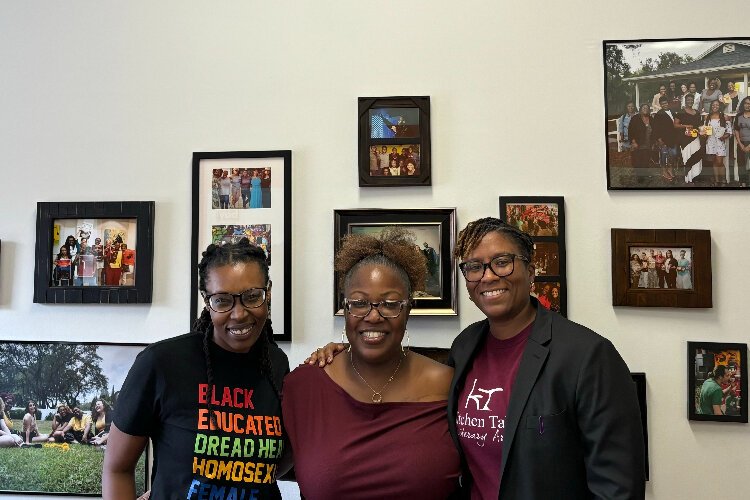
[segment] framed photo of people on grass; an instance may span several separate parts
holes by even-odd
[[[430,98],[425,96],[414,97],[359,97],[358,102],[359,138],[358,143],[359,169],[359,186],[431,186],[430,111]]]
[[[687,361],[688,377],[687,398],[688,420],[748,423],[747,391],[748,387],[748,372],[747,363],[748,345],[744,343],[700,342],[687,342]]]
[[[292,197],[292,156],[289,150],[270,151],[193,152],[192,238],[191,245],[191,291],[190,324],[199,316],[204,304],[198,288],[198,265],[203,251],[211,244],[235,243],[244,238],[265,250],[272,286],[273,304],[269,305],[275,340],[288,341],[292,339],[291,304],[291,264],[292,234],[291,219]]]
[[[334,254],[338,252],[342,238],[349,234],[369,234],[377,236],[384,228],[395,225],[404,227],[413,235],[414,243],[425,256],[428,270],[424,291],[415,291],[411,315],[434,316],[454,316],[458,314],[457,289],[457,272],[455,260],[451,253],[456,238],[456,208],[436,208],[433,209],[334,209]],[[339,287],[338,276],[334,276],[333,310],[335,315],[343,315],[343,291]]]
[[[11,432],[0,436],[0,493],[92,496],[102,497],[102,464],[107,451],[107,440],[113,413],[117,406],[119,393],[126,376],[137,355],[145,348],[146,344],[69,342],[41,342],[0,340],[0,357],[3,361],[3,368],[0,372],[0,409],[3,431],[6,427]],[[149,456],[147,447],[138,461],[135,472],[136,495],[140,495],[148,489]]]
[[[38,202],[37,207],[34,294],[34,303],[150,303],[152,298],[153,278],[153,240],[155,205],[154,201],[111,201],[107,202]]]
[[[500,196],[499,201],[501,219],[530,235],[534,243],[534,254],[532,261],[535,271],[535,278],[531,290],[532,295],[536,297],[542,306],[566,316],[567,310],[565,231],[564,197],[559,196]]]
[[[750,101],[748,91],[750,76],[750,38],[706,38],[615,40],[603,40],[605,109],[606,113],[605,136],[608,190],[630,189],[750,189]]]
[[[612,255],[612,282],[613,306],[708,308],[712,307],[712,283],[710,230],[664,229],[628,229],[612,228],[611,233]]]

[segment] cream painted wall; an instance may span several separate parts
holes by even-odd
[[[611,338],[633,371],[646,371],[648,379],[651,480],[647,488],[649,499],[743,497],[750,493],[749,426],[686,421],[686,340],[747,342],[744,263],[750,239],[746,230],[747,192],[609,192],[605,189],[601,39],[748,35],[717,21],[712,28],[696,21],[696,9],[672,10],[657,27],[651,2],[602,3],[576,0],[545,4],[476,1],[460,4],[446,0],[358,2],[160,1],[5,1],[0,13],[0,145],[3,179],[0,201],[0,336],[4,339],[150,342],[185,332],[189,305],[191,164],[192,151],[293,149],[294,305],[294,342],[284,347],[294,365],[315,347],[338,337],[344,323],[331,315],[333,209],[338,208],[458,207],[459,227],[477,217],[498,214],[498,195],[563,195],[566,199],[569,317]],[[36,305],[32,303],[36,201],[156,200],[154,303],[149,305],[121,306]],[[714,309],[705,310],[612,308],[610,295],[610,227],[703,228],[712,230]],[[432,100],[433,186],[428,188],[358,188],[356,96],[429,95]],[[481,317],[460,289],[460,318],[411,318],[409,329],[414,344],[447,346],[460,329]],[[723,2],[723,10],[739,12],[746,2]]]

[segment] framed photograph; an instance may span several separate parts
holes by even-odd
[[[150,303],[152,299],[153,277],[153,253],[155,205],[154,201],[130,201],[126,202],[38,202],[37,207],[34,294],[34,303]]]
[[[358,101],[359,133],[359,186],[431,186],[430,121],[430,97],[422,97],[360,97]]]
[[[743,343],[698,342],[688,342],[688,351],[687,355],[688,375],[687,403],[689,420],[748,423],[748,407],[744,400],[747,395],[748,383],[747,359],[748,345]]]
[[[613,228],[611,232],[612,252],[612,280],[613,306],[712,308],[711,247],[709,230],[663,229],[621,229]]]
[[[244,238],[264,249],[269,266],[273,300],[270,310],[275,340],[289,342],[292,338],[291,306],[292,296],[291,289],[292,263],[291,259],[292,239],[291,215],[292,201],[292,156],[289,150],[273,151],[205,152],[193,152],[193,166],[191,290],[190,326],[200,314],[204,304],[198,288],[198,265],[202,253],[209,244],[236,242]]]
[[[738,144],[734,129],[749,141],[750,110],[743,110],[750,73],[750,38],[687,38],[683,39],[604,40],[603,45],[606,118],[605,135],[608,189],[711,189],[732,190],[750,188],[750,167],[747,154]]]
[[[451,251],[455,243],[456,231],[456,208],[437,208],[435,209],[348,209],[334,210],[334,254],[339,251],[341,238],[348,234],[377,234],[388,226],[398,225],[407,228],[414,237],[415,243],[427,258],[428,270],[425,290],[414,293],[414,305],[410,315],[436,316],[457,315],[457,269]],[[343,315],[343,291],[339,289],[338,276],[334,276],[333,310],[335,315]]]
[[[127,374],[136,357],[144,348],[145,344],[86,343],[9,341],[0,341],[0,356],[3,360],[4,368],[0,373],[0,395],[5,411],[6,422],[12,433],[20,435],[23,446],[3,447],[0,456],[0,470],[13,472],[0,474],[0,493],[92,496],[102,497],[102,465],[106,451],[107,426],[97,434],[96,425],[85,425],[102,419],[106,422],[111,421],[111,414],[117,406],[117,397]],[[136,494],[140,495],[148,489],[149,456],[147,447],[136,465]],[[29,411],[29,402],[34,402],[38,435],[27,444],[23,426],[23,418]],[[80,431],[75,428],[75,418],[79,419]],[[96,406],[104,406],[104,411],[99,411]]]
[[[532,260],[535,270],[535,281],[530,292],[539,300],[541,306],[567,316],[567,306],[564,197],[559,196],[500,196],[499,201],[500,218],[530,235],[534,243],[534,255]]]

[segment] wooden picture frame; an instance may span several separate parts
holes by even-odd
[[[155,202],[151,201],[112,201],[108,202],[38,202],[37,209],[34,285],[34,303],[70,303],[105,304],[148,303],[152,301]],[[67,247],[68,259],[59,259],[63,246]],[[87,249],[79,251],[84,239],[87,243]],[[97,237],[101,240],[97,246]]]
[[[612,228],[611,233],[612,255],[612,294],[613,306],[655,307],[712,308],[711,242],[709,230],[675,229],[626,229]]]
[[[49,434],[58,405],[63,404],[79,408],[87,416],[96,400],[102,400],[111,412],[117,408],[117,397],[127,374],[137,355],[145,348],[147,344],[74,342],[48,342],[0,340],[0,356],[5,366],[0,377],[0,396],[4,401],[14,430],[22,434],[22,422],[26,404],[30,399],[37,403],[37,424],[41,435]],[[61,435],[51,443],[41,436],[31,442],[31,446],[4,448],[0,454],[0,469],[13,472],[0,475],[0,493],[102,497],[102,462],[107,452],[106,447],[82,444],[70,436]],[[147,491],[151,458],[148,445],[136,465],[135,475],[136,495],[140,495]]]
[[[509,224],[519,228],[531,236],[535,247],[533,262],[535,266],[535,276],[532,293],[544,307],[567,317],[567,293],[564,196],[500,196],[499,201],[500,218]]]
[[[430,98],[426,96],[399,97],[358,97],[358,125],[359,186],[431,186],[430,105]]]
[[[290,150],[269,151],[194,152],[192,164],[192,216],[190,326],[201,313],[203,301],[199,291],[198,266],[202,253],[210,243],[237,241],[244,237],[264,248],[268,256],[273,302],[270,308],[270,317],[273,321],[274,339],[278,341],[292,341],[291,309],[292,305],[291,281],[292,277],[292,154]]]
[[[614,190],[743,190],[750,189],[750,164],[737,162],[737,141],[725,122],[714,123],[709,134],[704,127],[704,117],[700,116],[715,98],[720,99],[720,108],[731,125],[743,97],[748,95],[748,82],[750,78],[750,37],[731,38],[702,38],[611,40],[603,40],[607,190]],[[713,159],[704,156],[717,151],[724,151],[722,168],[714,171]],[[705,105],[694,115],[686,116],[684,97],[690,94],[695,108]],[[660,114],[660,97],[662,84],[671,116]],[[724,100],[729,81],[737,88],[737,97]],[[677,148],[661,156],[659,138],[666,145]],[[649,106],[648,119],[639,118],[638,111],[645,105]],[[683,127],[669,128],[677,117],[682,125],[691,125],[689,132]],[[715,78],[719,79],[718,96],[709,84]],[[725,130],[729,135],[721,142],[715,130]],[[646,120],[651,127],[652,135],[646,135]],[[630,102],[634,108],[634,116],[626,108]],[[690,92],[690,83],[695,85],[695,93]]]
[[[748,423],[747,391],[748,387],[748,369],[747,365],[748,345],[744,343],[702,342],[687,342],[687,408],[688,420]]]
[[[386,226],[395,225],[406,227],[415,237],[415,241],[428,258],[428,274],[425,292],[415,293],[411,316],[455,316],[458,312],[457,287],[457,267],[451,252],[455,244],[456,232],[456,208],[425,208],[422,209],[334,209],[334,255],[338,252],[342,236],[354,233],[377,233]],[[334,272],[333,311],[336,316],[343,316],[343,292],[339,286],[339,276]]]

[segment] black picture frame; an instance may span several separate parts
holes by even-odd
[[[739,343],[687,341],[687,408],[688,420],[725,422],[748,423],[748,407],[747,403],[748,375],[747,357],[748,353],[748,343]],[[714,383],[720,385],[723,391],[729,385],[729,391],[723,394],[719,407],[723,414],[719,415],[707,413],[709,407],[714,408],[710,401],[701,401],[701,395],[704,384],[709,384],[707,390],[711,389],[709,379],[717,366],[725,366],[724,371],[730,378],[724,382],[720,380],[712,379]],[[701,402],[705,408],[701,411]],[[737,384],[738,372],[740,380]]]
[[[711,167],[704,159],[702,169],[678,167],[673,179],[664,178],[658,164],[658,152],[641,150],[634,159],[627,142],[622,141],[618,129],[627,102],[632,101],[636,107],[649,104],[652,115],[657,112],[652,105],[662,83],[668,87],[673,80],[681,101],[681,85],[695,82],[698,93],[708,86],[708,81],[716,77],[720,78],[720,90],[723,94],[729,81],[741,86],[740,95],[748,95],[747,83],[750,75],[750,38],[744,37],[726,38],[683,38],[661,39],[607,40],[602,41],[604,66],[605,134],[607,190],[745,190],[750,189],[750,170],[741,168],[737,163],[735,153],[733,161],[726,155],[723,184],[715,184]],[[682,146],[686,149],[686,157],[691,165],[690,153],[702,141],[689,145],[693,138],[677,134],[676,139],[683,145],[677,149],[678,157],[682,157]],[[640,55],[641,68],[632,68],[628,62],[636,53]],[[727,117],[733,117],[734,105],[721,102]],[[680,59],[661,60],[662,54],[676,54]],[[731,149],[736,148],[736,141],[731,135],[727,142]],[[680,111],[676,99],[669,99],[674,111]],[[652,65],[646,69],[645,63],[649,57]],[[692,46],[695,50],[688,52],[687,46]]]
[[[4,361],[4,368],[0,378],[0,397],[15,403],[8,413],[13,425],[13,431],[21,431],[25,403],[30,399],[37,402],[37,424],[42,435],[51,429],[51,420],[46,420],[56,412],[56,406],[61,403],[76,406],[88,414],[92,402],[100,399],[109,405],[112,411],[116,409],[117,397],[126,376],[136,357],[147,345],[138,343],[53,342],[0,340],[0,356]],[[102,461],[107,452],[106,448],[76,443],[39,442],[28,448],[4,448],[0,454],[0,469],[13,470],[13,474],[0,474],[0,493],[42,495],[101,497]],[[136,467],[136,494],[140,495],[148,489],[151,456],[147,445]],[[24,383],[30,376],[34,382]]]
[[[454,316],[458,314],[457,286],[457,266],[452,254],[456,236],[456,208],[423,208],[419,209],[334,209],[334,255],[338,252],[341,240],[345,235],[362,230],[372,230],[377,232],[378,228],[393,225],[412,227],[416,237],[431,233],[429,237],[422,238],[433,240],[431,248],[437,253],[437,268],[435,272],[436,294],[415,295],[411,312],[411,316]],[[343,291],[339,286],[338,275],[334,272],[333,309],[334,315],[343,316]],[[415,240],[419,246],[430,242]],[[428,289],[430,286],[430,279],[428,275]]]
[[[564,196],[499,196],[499,217],[509,224],[519,228],[531,236],[535,246],[535,255],[534,259],[535,269],[534,289],[539,288],[541,294],[532,289],[532,295],[539,297],[546,287],[550,286],[550,294],[554,294],[554,290],[558,289],[559,299],[559,310],[554,306],[556,301],[550,295],[550,300],[540,300],[541,305],[567,317],[567,294]],[[537,260],[544,257],[544,261]],[[549,263],[542,266],[542,262]]]
[[[250,237],[258,231],[255,242],[263,246],[265,240],[270,248],[266,248],[268,256],[273,299],[269,314],[273,323],[274,339],[278,341],[292,341],[292,335],[292,201],[292,150],[261,151],[194,152],[192,162],[192,208],[190,326],[200,313],[202,301],[199,291],[198,274],[198,264],[202,253],[209,244],[217,241],[217,230],[233,228],[239,230],[220,239],[234,241],[242,237]],[[212,184],[213,173],[217,170],[267,171],[269,176],[268,186],[260,188],[263,201],[258,207],[252,207],[252,191],[247,201],[243,195],[238,201],[241,208],[222,208],[215,199],[215,188]]]
[[[649,307],[705,308],[712,308],[711,236],[709,230],[687,229],[633,229],[611,228],[612,261],[612,306]],[[688,262],[690,288],[681,288],[680,282],[676,281],[673,287],[636,286],[631,261],[633,251],[637,254],[650,249],[668,249],[676,260],[682,250],[689,252]],[[655,276],[660,283],[663,273],[651,266],[651,282]]]
[[[58,303],[116,304],[150,303],[152,299],[155,201],[108,201],[106,202],[37,202],[37,209],[34,284],[34,303],[60,304]],[[97,220],[120,219],[134,219],[136,226],[137,264],[135,268],[134,285],[108,286],[63,286],[53,285],[53,266],[54,221],[61,219]]]
[[[393,97],[358,97],[358,125],[359,187],[431,186],[430,98],[429,96],[397,96]],[[413,175],[401,171],[398,165],[397,175],[383,175],[382,161],[391,161],[374,157],[375,164],[371,166],[371,147],[382,148],[386,146],[389,153],[396,147],[397,161],[404,160],[404,168],[411,161],[416,167]],[[373,125],[375,119],[387,134],[378,133]],[[399,110],[403,110],[402,115],[394,116]],[[371,170],[375,165],[379,166],[378,170]],[[409,152],[404,154],[405,148],[409,148]],[[399,125],[391,122],[404,123]]]

